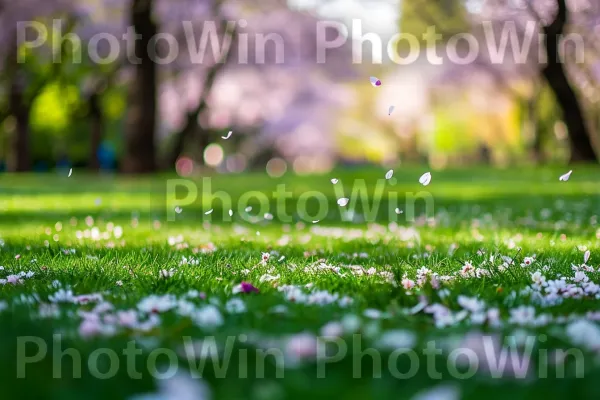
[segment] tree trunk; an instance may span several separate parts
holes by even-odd
[[[587,162],[596,162],[597,158],[592,145],[589,129],[586,123],[583,109],[576,94],[567,77],[561,58],[559,50],[560,37],[564,32],[564,28],[568,20],[568,12],[566,0],[557,0],[559,9],[554,21],[549,25],[544,27],[544,31],[547,60],[547,64],[542,72],[556,98],[557,102],[561,109],[564,122],[567,127],[571,153],[570,163]]]
[[[30,147],[29,128],[30,110],[25,101],[24,94],[24,82],[18,77],[11,83],[10,96],[10,114],[15,118],[15,128],[11,140],[11,148],[12,154],[8,166],[9,171],[16,172],[25,172],[31,170]]]
[[[152,18],[153,0],[133,0],[131,8],[131,22],[137,35],[141,35],[140,39],[135,41],[135,54],[141,61],[136,66],[135,77],[130,87],[125,144],[125,152],[123,162],[123,171],[127,173],[151,173],[156,171],[156,147],[155,143],[157,100],[157,68],[148,51],[148,46],[153,37],[157,34],[158,29]]]
[[[100,105],[99,93],[95,90],[94,91],[89,98],[90,116],[90,149],[89,168],[94,171],[100,171],[100,165],[99,152],[103,134],[103,128],[104,128],[102,111]]]

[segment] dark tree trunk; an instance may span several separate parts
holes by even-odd
[[[137,35],[141,35],[140,39],[135,41],[135,54],[141,61],[136,66],[135,77],[130,87],[125,144],[125,152],[123,162],[123,171],[127,173],[150,173],[156,171],[156,148],[155,141],[157,101],[157,68],[148,51],[149,44],[158,31],[157,27],[152,18],[153,0],[133,0],[131,8],[131,22]]]
[[[570,163],[587,162],[596,162],[597,158],[592,145],[589,129],[586,123],[583,109],[576,94],[567,77],[559,50],[560,37],[564,32],[564,28],[568,20],[568,12],[566,0],[558,0],[558,12],[554,21],[549,25],[544,27],[546,52],[548,60],[546,66],[543,70],[543,75],[555,96],[563,115],[563,119],[568,130],[571,154]]]
[[[179,132],[175,134],[175,143],[167,161],[167,168],[173,168],[175,165],[178,159],[183,153],[184,149],[190,138],[194,137],[195,133],[199,128],[198,123],[198,113],[192,112],[188,113],[185,126]]]
[[[100,104],[100,96],[97,90],[94,90],[89,99],[90,115],[89,113],[90,123],[90,149],[89,168],[94,171],[99,171],[100,169],[99,151],[102,140],[104,125],[103,116]]]
[[[168,168],[172,168],[175,164],[178,158],[181,156],[188,141],[197,135],[199,136],[200,146],[200,150],[203,152],[210,142],[209,134],[210,130],[201,128],[198,123],[198,119],[208,108],[208,97],[218,75],[226,64],[231,54],[231,44],[235,35],[235,28],[230,28],[226,20],[221,20],[221,30],[224,36],[223,41],[227,45],[221,60],[215,60],[215,64],[208,70],[201,95],[199,99],[198,106],[193,110],[188,112],[185,125],[180,131],[175,134],[175,143],[171,151],[166,160]],[[218,15],[218,10],[214,12]]]
[[[31,170],[30,147],[29,129],[30,109],[26,102],[24,94],[25,86],[22,77],[18,77],[11,83],[10,96],[10,106],[9,104],[10,114],[15,118],[15,129],[11,141],[11,148],[12,156],[8,165],[8,169],[13,172],[25,172]]]

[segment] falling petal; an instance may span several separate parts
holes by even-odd
[[[264,219],[269,220],[273,220],[273,215],[269,213],[265,213],[264,215]]]
[[[420,183],[424,186],[430,185],[429,184],[431,180],[431,174],[432,173],[428,172],[424,174],[419,178],[419,183]]]
[[[313,220],[312,223],[315,224],[321,221],[319,220]]]
[[[584,264],[587,263],[590,257],[590,252],[588,249],[584,254]]]
[[[338,183],[338,179],[334,178],[332,180],[331,178],[331,182],[332,184],[336,184]]]
[[[256,231],[256,235],[259,236],[260,236],[260,232],[258,231]]]
[[[564,182],[568,181],[572,172],[572,170],[570,170],[570,171],[566,173],[559,178],[559,181],[563,181]]]
[[[230,208],[229,212],[229,216],[232,216],[233,214],[233,212]]]
[[[395,209],[396,214],[401,214],[404,212],[398,208]]]
[[[232,134],[232,131],[229,131],[227,135],[228,136],[221,136],[223,137],[221,138],[226,140],[230,138]]]
[[[250,212],[252,209],[252,207],[250,206],[246,207],[245,210],[246,212]]]
[[[205,215],[208,215],[212,213],[213,211],[213,209],[208,210],[206,213],[205,211]]]
[[[391,115],[395,108],[394,106],[390,106],[388,111],[388,115]]]
[[[370,81],[373,86],[376,87],[381,86],[381,82],[378,78],[374,77],[370,77]]]
[[[72,174],[72,167],[69,171],[68,177],[70,177]]]
[[[180,207],[175,207],[175,212],[179,214],[182,212],[182,208]]]
[[[388,180],[392,178],[394,171],[392,170],[390,170],[386,173],[385,178],[387,180]]]
[[[349,200],[348,198],[340,198],[339,200],[338,198],[337,204],[342,207],[346,206],[348,204]]]

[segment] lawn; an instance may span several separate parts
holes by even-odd
[[[269,177],[264,174],[218,175],[185,179],[169,176],[130,178],[79,174],[0,176],[0,382],[5,398],[42,399],[258,399],[385,399],[501,399],[599,398],[600,313],[600,245],[600,169],[577,167],[566,183],[557,179],[567,171],[558,168],[486,169],[433,171],[429,186],[419,184],[424,168],[398,167],[391,179],[385,180],[386,170],[358,168],[335,171],[326,175]],[[344,196],[350,200],[345,207],[337,204]]]

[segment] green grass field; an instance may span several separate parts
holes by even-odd
[[[210,192],[224,192],[211,201],[205,181],[198,177],[173,190],[174,176],[134,178],[85,175],[0,175],[0,380],[4,398],[41,399],[291,399],[482,399],[599,398],[600,312],[600,248],[600,169],[577,167],[568,182],[558,182],[565,169],[485,169],[433,171],[430,186],[418,184],[423,168],[396,168],[393,179],[386,180],[381,169],[348,169],[321,176],[271,178],[263,174],[210,176]],[[344,208],[336,203],[342,196],[351,200]],[[286,198],[272,194],[283,188],[289,193]]]

